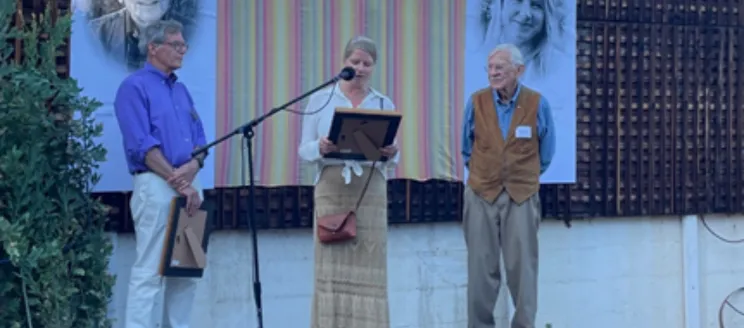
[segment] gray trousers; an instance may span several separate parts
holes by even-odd
[[[511,328],[534,328],[537,309],[538,259],[538,229],[541,216],[539,193],[520,204],[513,202],[505,190],[492,205],[476,194],[470,187],[466,186],[464,193],[463,226],[467,251],[468,272],[467,303],[469,328],[495,328],[495,322],[493,314],[501,283],[500,257],[503,253],[507,284],[515,309],[515,313],[511,323]]]

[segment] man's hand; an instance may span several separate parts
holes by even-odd
[[[382,148],[380,148],[380,152],[381,152],[383,156],[390,158],[396,155],[398,151],[398,147],[395,145],[389,145]]]
[[[336,145],[335,145],[330,141],[326,138],[325,137],[320,139],[319,144],[319,148],[321,155],[325,155],[331,152],[335,152],[337,149]]]
[[[202,201],[197,190],[191,186],[186,187],[178,190],[179,193],[187,198],[186,210],[189,216],[193,215],[196,211],[200,208]]]
[[[191,186],[199,169],[199,166],[196,160],[192,160],[187,163],[176,169],[171,177],[167,181],[170,186],[175,189],[178,190]]]

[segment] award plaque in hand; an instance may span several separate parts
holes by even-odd
[[[186,197],[174,197],[171,203],[160,266],[160,275],[166,277],[202,277],[206,264],[206,257],[209,234],[208,218],[210,211],[205,209],[208,205],[204,201],[201,207],[190,217],[186,211]]]
[[[391,145],[394,141],[403,115],[393,111],[382,111],[362,109],[336,108],[329,133],[328,139],[336,145],[338,151],[327,154],[323,157],[347,160],[370,161],[377,160],[384,163],[389,158],[379,155],[379,148]]]

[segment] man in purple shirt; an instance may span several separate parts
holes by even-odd
[[[204,161],[204,156],[193,158],[190,153],[196,148],[206,144],[203,128],[190,94],[173,72],[181,66],[183,57],[188,47],[183,37],[181,24],[173,20],[156,22],[145,29],[142,36],[141,49],[147,56],[147,62],[143,68],[133,73],[122,82],[117,92],[114,107],[121,132],[129,173],[133,175],[134,187],[130,205],[135,227],[137,255],[131,272],[126,311],[125,328],[142,328],[161,327],[184,328],[189,326],[190,314],[196,287],[196,280],[189,278],[172,278],[160,279],[159,268],[170,204],[173,197],[184,195],[187,199],[187,212],[192,213],[201,205],[203,194],[196,176]],[[163,307],[157,307],[163,290],[165,295]]]

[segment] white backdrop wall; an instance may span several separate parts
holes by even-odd
[[[718,310],[724,299],[731,293],[744,285],[743,244],[726,243],[713,236],[696,216],[680,217],[647,217],[605,218],[575,221],[569,230],[560,221],[546,220],[541,224],[538,323],[537,328],[543,328],[550,322],[553,328],[718,328]],[[388,257],[391,328],[466,328],[466,253],[460,223],[442,223],[396,225],[389,228]],[[261,231],[259,235],[260,274],[263,290],[264,327],[309,327],[313,285],[313,263],[312,230]],[[192,318],[192,328],[256,328],[255,310],[252,293],[251,240],[248,232],[225,231],[213,234],[210,241],[208,268],[199,285]],[[134,256],[134,240],[131,234],[112,235],[115,245],[110,269],[118,276],[110,312],[112,318],[123,318],[129,272]],[[706,220],[716,233],[731,239],[744,238],[741,228],[744,215],[711,215]],[[508,327],[507,321],[513,310],[507,301],[506,288],[502,288],[500,300],[495,309],[500,327]],[[744,327],[744,318],[729,307],[724,307],[724,328]],[[729,300],[733,306],[744,309],[744,293],[737,293]]]

